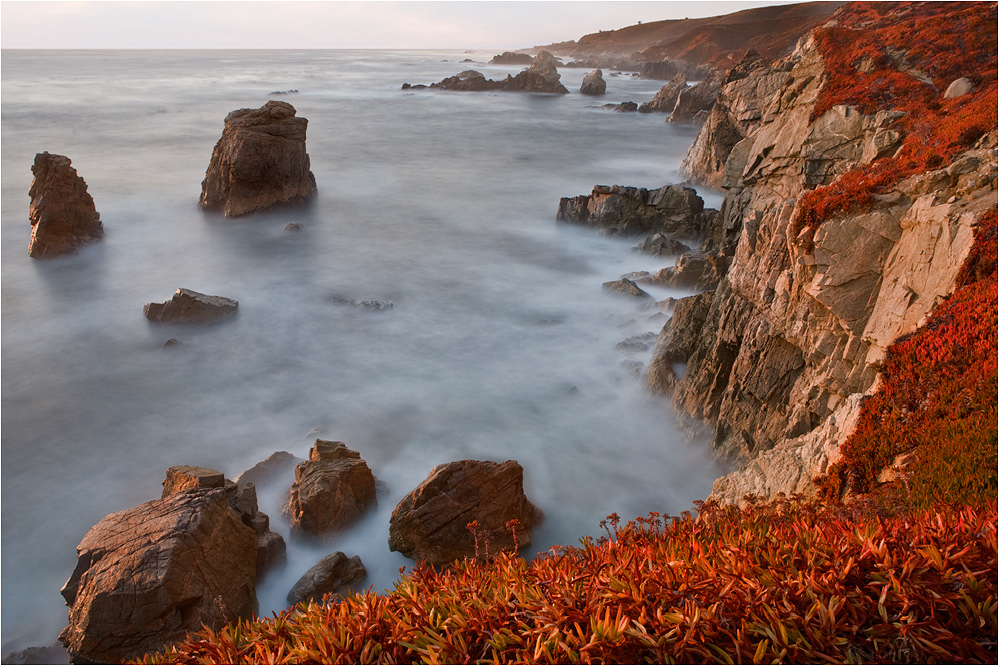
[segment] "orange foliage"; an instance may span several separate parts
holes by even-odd
[[[904,139],[897,154],[850,171],[835,182],[807,193],[800,198],[794,224],[795,234],[808,227],[814,228],[836,213],[870,208],[874,194],[886,191],[906,177],[944,166],[997,126],[997,70],[996,3],[949,2],[913,3],[861,3],[850,3],[837,14],[838,26],[816,30],[815,34],[824,57],[827,73],[812,118],[817,118],[835,105],[849,105],[868,115],[881,110],[897,110],[906,113],[893,127]],[[960,98],[944,100],[941,93],[955,78],[966,77],[976,86],[973,92]],[[933,86],[914,75],[931,78]]]
[[[158,655],[147,655],[144,663],[634,663],[996,663],[996,508],[946,508],[910,516],[833,510],[798,501],[777,503],[741,509],[702,504],[699,517],[638,519],[605,539],[528,562],[504,552],[488,564],[465,559],[445,573],[422,567],[401,578],[390,592],[354,594],[337,603],[301,605],[269,619],[246,622],[201,634]]]
[[[935,310],[926,324],[910,335],[902,336],[888,349],[882,370],[882,387],[864,405],[855,432],[843,443],[841,460],[831,466],[827,476],[815,480],[826,497],[837,500],[846,486],[859,494],[876,490],[880,473],[901,454],[915,453],[905,466],[903,482],[914,506],[930,506],[940,499],[980,504],[996,497],[997,487],[997,347],[997,253],[996,210],[983,214],[976,227],[974,246],[959,274],[956,291]]]

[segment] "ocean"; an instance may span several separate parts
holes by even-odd
[[[719,471],[701,444],[680,433],[665,399],[647,395],[639,368],[652,352],[617,347],[625,338],[660,331],[664,317],[600,286],[630,271],[661,269],[673,260],[634,253],[638,239],[619,239],[554,221],[560,197],[589,193],[595,184],[653,187],[680,181],[677,170],[696,130],[667,124],[661,114],[614,113],[600,104],[651,99],[663,83],[604,72],[608,93],[600,99],[577,93],[586,69],[560,69],[569,96],[400,90],[403,82],[428,84],[472,67],[495,79],[522,69],[485,64],[497,51],[6,51],[2,52],[2,271],[0,307],[2,350],[2,652],[54,643],[68,616],[59,591],[74,567],[78,542],[103,516],[159,497],[166,468],[183,464],[215,468],[231,478],[278,450],[304,458],[316,437],[342,441],[359,452],[390,491],[364,520],[326,549],[289,541],[289,563],[257,587],[262,617],[282,608],[293,582],[329,551],[360,555],[374,590],[388,589],[409,560],[387,548],[390,511],[439,464],[459,459],[518,460],[525,470],[525,493],[547,515],[525,557],[602,533],[598,523],[613,511],[627,520],[654,511],[677,514],[708,494]],[[310,205],[229,220],[197,209],[200,185],[227,112],[287,100],[309,121],[307,145],[319,192]],[[75,256],[43,261],[28,258],[28,192],[35,153],[67,154],[89,187],[107,234]],[[179,286],[240,301],[236,318],[212,326],[155,325],[143,318],[143,304],[168,300]],[[287,540],[289,527],[281,511],[291,477],[258,488],[261,509]],[[332,298],[392,300],[392,309],[371,311],[332,303]],[[681,290],[649,289],[659,299],[689,295]]]

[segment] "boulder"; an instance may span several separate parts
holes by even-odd
[[[290,453],[285,451],[280,451],[272,454],[265,459],[235,477],[233,481],[241,488],[247,483],[251,483],[257,486],[265,485],[273,481],[284,472],[289,471],[301,460]]]
[[[681,185],[670,185],[654,190],[630,187],[597,185],[590,194],[561,199],[556,220],[600,228],[611,234],[633,235],[654,233],[675,234],[699,238],[708,236],[712,231],[715,211],[704,208],[703,202],[694,189]]]
[[[206,323],[216,321],[235,314],[239,302],[225,297],[208,295],[183,288],[179,288],[170,301],[159,303],[150,303],[144,306],[144,313],[147,319],[154,322],[171,324]]]
[[[677,240],[666,236],[660,233],[652,233],[634,249],[649,254],[659,256],[678,256],[690,252],[691,248]]]
[[[645,300],[651,300],[652,298],[648,293],[643,290],[633,281],[627,278],[622,278],[621,280],[605,282],[602,285],[605,290],[617,292]]]
[[[501,54],[495,56],[490,60],[488,64],[505,65],[530,65],[533,59],[532,56],[526,53],[518,53],[506,51]]]
[[[637,110],[641,113],[647,113],[656,112],[669,113],[673,111],[678,97],[681,92],[688,87],[686,76],[682,73],[677,73],[670,82],[662,87],[657,93],[652,100],[641,105]]]
[[[603,78],[601,69],[594,69],[584,77],[580,89],[580,94],[599,95],[605,94],[606,90],[606,83]]]
[[[59,638],[76,662],[119,663],[159,649],[205,626],[216,629],[238,619],[250,619],[258,608],[255,591],[257,540],[253,530],[247,527],[230,505],[229,494],[225,488],[189,489],[107,516],[91,529],[77,547],[78,559],[75,569],[61,592],[69,608],[69,624]]]
[[[29,217],[32,229],[29,245],[29,256],[39,259],[54,257],[77,252],[79,245],[96,241],[104,236],[103,226],[85,182],[71,165],[69,157],[42,152],[37,154],[31,169],[34,177],[28,192],[30,199]]]
[[[638,105],[634,102],[628,101],[616,104],[604,104],[601,108],[609,109],[619,113],[636,112],[638,109]]]
[[[348,449],[344,443],[317,439],[310,453],[310,459],[297,465],[295,471],[295,481],[291,488],[288,510],[293,535],[324,539],[332,536],[358,521],[367,510],[377,506],[375,482],[373,474],[358,452]]]
[[[222,473],[211,469],[193,466],[175,466],[168,469],[163,484],[162,498],[166,498],[178,492],[194,488],[223,488],[225,484],[225,479]]]
[[[296,116],[296,109],[284,101],[270,101],[258,109],[237,109],[226,116],[222,136],[215,146],[203,183],[199,205],[205,210],[220,210],[225,217],[240,216],[281,204],[304,201],[315,193],[316,185],[305,143],[308,120]]]
[[[304,574],[295,584],[287,597],[288,605],[295,605],[303,601],[320,602],[325,595],[346,592],[365,579],[367,572],[358,555],[350,558],[338,551],[326,556]]]
[[[557,71],[557,61],[548,51],[540,51],[537,57],[533,59],[530,67],[515,76],[507,76],[506,80],[496,81],[486,78],[480,72],[469,70],[430,85],[431,88],[462,91],[485,91],[494,90],[518,92],[557,93],[564,94],[569,92],[560,82],[560,75]]]
[[[523,468],[515,461],[498,462],[463,460],[437,466],[423,483],[403,499],[394,510],[390,522],[389,548],[417,561],[439,566],[467,557],[486,557],[502,549],[513,550],[530,544],[533,526],[540,521],[541,514],[525,496],[523,488]],[[514,519],[518,520],[516,540],[506,524]]]
[[[963,77],[953,81],[947,88],[944,94],[944,99],[949,99],[963,96],[973,91],[975,85],[968,79]]]

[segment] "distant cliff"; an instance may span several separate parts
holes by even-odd
[[[670,393],[677,412],[710,430],[715,455],[744,464],[743,469],[715,483],[715,496],[735,502],[746,493],[813,492],[812,478],[825,472],[855,422],[864,395],[873,389],[886,348],[899,336],[912,332],[954,288],[957,274],[972,245],[974,222],[996,206],[996,5],[992,3],[855,3],[842,8],[832,21],[808,36],[788,58],[725,83],[682,168],[689,179],[727,189],[720,230],[732,256],[730,272],[711,296],[697,296],[698,307],[681,307],[662,333],[649,374],[649,389]]]

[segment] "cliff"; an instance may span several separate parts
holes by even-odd
[[[682,167],[690,179],[728,189],[721,217],[722,234],[735,246],[730,271],[711,297],[709,307],[680,308],[662,332],[649,373],[649,389],[671,394],[674,407],[694,427],[710,430],[714,454],[744,466],[715,484],[715,497],[736,502],[746,493],[813,492],[812,478],[824,473],[853,427],[864,395],[873,391],[886,348],[901,335],[910,333],[952,289],[973,240],[973,225],[983,212],[996,208],[996,5],[979,3],[900,5],[855,3],[840,10],[832,22],[810,35],[784,60],[728,80]],[[972,82],[972,92],[952,98],[945,91],[960,76]],[[696,326],[684,321],[684,313],[699,317]]]

